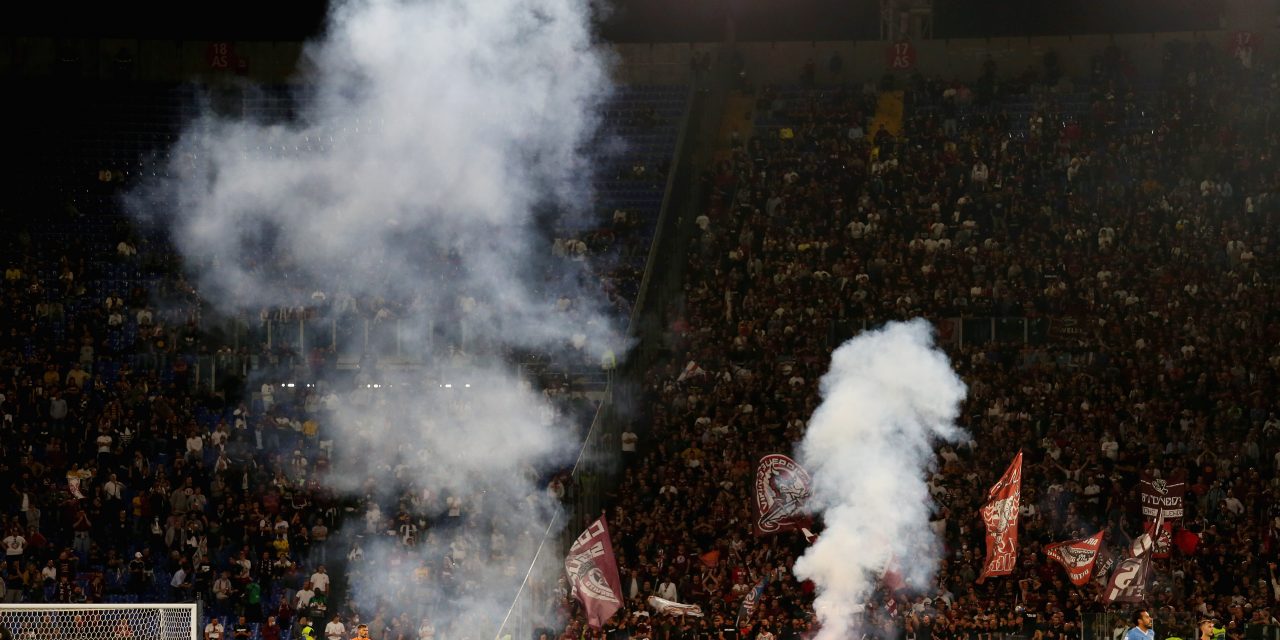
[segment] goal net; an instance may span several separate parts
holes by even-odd
[[[0,606],[0,638],[12,638],[16,640],[101,640],[121,638],[133,638],[139,640],[199,640],[196,604],[117,604],[113,605],[5,604]]]

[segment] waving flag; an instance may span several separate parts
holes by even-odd
[[[85,499],[80,487],[81,487],[81,478],[78,476],[68,475],[67,477],[68,489],[72,496],[78,499]]]
[[[787,455],[769,454],[761,459],[757,468],[754,505],[757,516],[755,534],[761,536],[801,528],[808,520],[804,513],[804,507],[811,493],[811,475]]]
[[[734,625],[740,627],[748,621],[754,613],[759,604],[760,599],[763,593],[770,581],[770,577],[766,575],[763,579],[754,586],[744,597],[742,602]]]
[[[987,504],[980,510],[986,527],[986,539],[987,553],[979,580],[991,576],[1007,575],[1012,572],[1017,560],[1017,528],[1019,515],[1022,454],[1020,451],[998,482],[989,491]]]
[[[703,617],[704,615],[699,605],[694,605],[684,604],[654,596],[650,596],[647,601],[650,606],[657,612],[661,614],[669,614],[685,616]]]
[[[1155,540],[1149,530],[1133,540],[1128,557],[1118,563],[1103,594],[1104,601],[1108,603],[1117,602],[1138,603],[1146,600]],[[1157,520],[1157,526],[1153,530],[1158,530],[1161,522]]]
[[[1045,552],[1047,556],[1063,565],[1067,572],[1073,584],[1080,586],[1087,584],[1093,574],[1099,555],[1099,551],[1105,531],[1100,531],[1087,538],[1051,544],[1045,547]]]
[[[1187,486],[1185,480],[1185,470],[1170,476],[1168,480],[1155,477],[1151,471],[1145,471],[1140,482],[1142,511],[1146,519],[1146,529],[1153,533],[1153,558],[1165,558],[1169,556],[1172,543],[1172,530],[1174,522],[1183,518],[1184,510],[1184,498]],[[1161,523],[1157,529],[1157,522]]]
[[[565,560],[565,567],[569,580],[572,594],[585,608],[588,624],[599,629],[622,605],[622,590],[616,561],[604,515],[592,523],[575,541]]]

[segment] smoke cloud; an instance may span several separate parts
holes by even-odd
[[[585,150],[597,128],[599,106],[610,95],[605,56],[591,44],[585,0],[348,0],[333,9],[326,38],[308,48],[303,65],[310,70],[305,99],[295,121],[281,124],[254,123],[208,115],[191,124],[171,151],[170,178],[154,182],[135,195],[135,209],[153,214],[165,202],[179,248],[200,273],[200,283],[211,299],[246,309],[303,301],[315,286],[410,300],[425,318],[456,314],[459,296],[466,296],[467,331],[480,336],[502,336],[504,343],[536,346],[560,343],[565,323],[545,297],[583,288],[581,274],[533,269],[550,244],[535,235],[536,212],[554,208],[562,218],[582,214],[590,195],[590,162]],[[574,298],[575,311],[588,318],[601,311],[596,300]],[[584,322],[593,345],[606,339],[605,327]]]
[[[522,384],[504,360],[516,351],[571,349],[587,362],[614,347],[616,321],[605,307],[598,282],[583,263],[551,257],[550,226],[581,223],[591,196],[591,157],[601,106],[610,95],[609,58],[591,41],[588,0],[349,0],[334,4],[324,37],[307,47],[304,63],[306,93],[289,122],[260,122],[208,113],[188,125],[170,152],[167,172],[129,195],[127,205],[140,218],[165,222],[206,300],[226,312],[323,305],[336,323],[378,312],[372,327],[396,325],[403,350],[430,363],[431,379],[410,375],[393,387],[366,366],[355,388],[323,389],[326,419],[321,428],[335,443],[333,467],[323,481],[344,496],[368,499],[364,522],[347,523],[360,537],[348,539],[351,555],[376,568],[352,583],[354,603],[432,614],[436,628],[452,627],[480,637],[505,615],[544,529],[560,506],[540,488],[550,472],[572,463],[576,442],[569,421],[549,399]],[[303,460],[286,472],[289,482],[310,482]]]
[[[933,464],[932,446],[939,440],[956,441],[966,434],[953,423],[967,390],[941,351],[934,347],[930,324],[919,319],[906,323],[894,323],[851,339],[833,353],[830,369],[821,381],[822,403],[813,414],[800,448],[800,461],[814,478],[810,508],[823,514],[826,528],[810,549],[795,564],[794,571],[798,578],[812,580],[818,589],[814,607],[823,627],[817,640],[847,639],[858,628],[861,611],[889,566],[900,572],[909,586],[924,587],[934,577],[941,546],[928,524],[934,506],[925,484],[925,470]]]

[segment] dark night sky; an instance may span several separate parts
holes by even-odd
[[[273,1],[217,0],[197,2],[89,4],[45,3],[36,8],[13,10],[0,23],[0,33],[7,35],[36,35],[66,37],[125,37],[254,40],[299,40],[315,34],[323,28],[326,2],[322,0],[277,0]],[[873,39],[878,35],[878,0],[615,0],[599,29],[605,39],[625,41],[708,41],[721,39],[727,10],[736,14],[740,40],[806,40]],[[935,37],[963,37],[1076,34],[1215,29],[1221,0],[935,0]]]

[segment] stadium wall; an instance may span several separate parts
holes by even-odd
[[[1075,78],[1088,73],[1091,59],[1112,44],[1124,51],[1139,75],[1158,72],[1164,44],[1177,40],[1233,50],[1245,32],[1253,43],[1253,63],[1267,65],[1280,57],[1280,30],[1270,29],[1253,32],[1221,31],[1017,38],[927,40],[911,43],[909,56],[894,58],[891,44],[880,41],[796,42],[739,42],[730,50],[741,57],[754,82],[791,83],[800,81],[800,69],[812,59],[817,82],[861,80],[916,71],[947,78],[971,78],[978,74],[988,57],[996,63],[998,73],[1007,77],[1040,65],[1044,52],[1056,51],[1062,71]],[[305,61],[301,42],[235,42],[109,39],[61,39],[0,36],[0,78],[59,77],[109,80],[115,78],[162,82],[234,80],[246,76],[260,82],[287,82]],[[680,84],[688,82],[692,73],[690,61],[695,54],[714,53],[731,46],[719,43],[614,44],[620,62],[617,73],[622,82],[649,84]],[[843,62],[842,72],[834,75],[827,64],[837,52]]]

